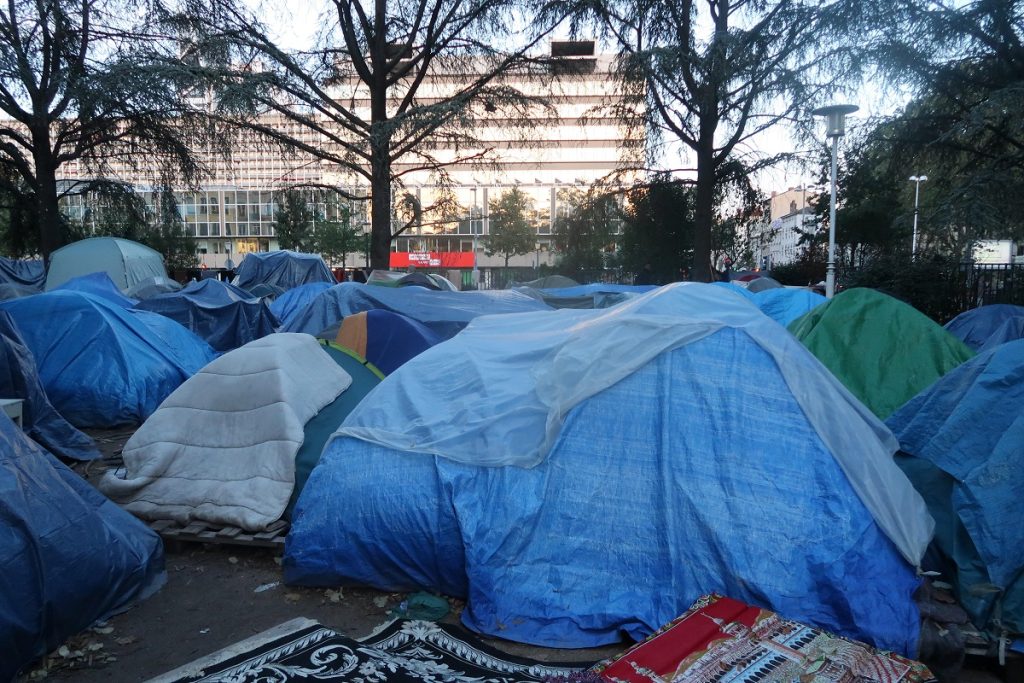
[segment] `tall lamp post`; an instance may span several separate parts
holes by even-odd
[[[912,260],[916,260],[916,256],[918,236],[918,215],[919,197],[920,183],[929,180],[925,174],[918,176],[912,176],[908,179],[912,182],[915,182],[915,193],[914,214],[912,240]]]
[[[826,117],[826,136],[832,138],[831,183],[831,193],[828,258],[826,281],[826,298],[833,298],[835,291],[835,242],[838,144],[839,138],[845,135],[845,117],[859,109],[856,105],[832,105],[815,109],[811,114]]]

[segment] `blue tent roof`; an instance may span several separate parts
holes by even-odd
[[[592,283],[568,287],[556,288],[547,288],[541,290],[544,294],[559,297],[566,297],[589,296],[596,294],[642,294],[657,288],[659,285],[627,285],[608,283]]]
[[[275,285],[286,290],[312,282],[327,282],[333,284],[337,282],[320,255],[281,250],[269,252],[250,252],[243,259],[239,267],[233,284],[248,290],[259,284]]]
[[[43,260],[13,260],[0,256],[0,284],[13,284],[27,287],[37,292],[42,291],[46,276]]]
[[[976,351],[986,350],[1012,340],[1024,338],[1024,307],[1008,304],[992,304],[969,310],[957,316],[945,325],[945,329]]]
[[[271,305],[271,310],[282,325],[286,325],[307,305],[321,293],[334,284],[326,282],[315,282],[299,286],[289,290],[278,296]]]
[[[160,295],[140,302],[136,305],[136,309],[155,312],[174,320],[207,341],[215,350],[223,352],[237,348],[249,342],[272,333],[279,324],[267,303],[234,286],[212,279],[190,282],[181,292]]]
[[[346,316],[335,338],[338,344],[350,349],[365,358],[383,373],[389,375],[411,359],[442,341],[441,337],[425,326],[403,315],[378,309]]]
[[[61,416],[49,401],[38,375],[35,358],[25,345],[11,317],[7,312],[0,310],[0,386],[0,397],[23,399],[22,420],[24,432],[49,451],[61,457],[76,460],[93,460],[101,455],[91,438],[77,429]]]
[[[678,615],[701,594],[719,592],[849,636],[910,654],[917,647],[918,615],[911,597],[918,584],[912,563],[920,560],[932,528],[923,503],[891,460],[896,444],[884,426],[840,385],[793,337],[738,296],[705,285],[666,286],[607,310],[572,310],[477,318],[460,334],[412,359],[374,389],[351,413],[321,457],[298,502],[286,548],[286,581],[325,586],[353,580],[388,590],[430,589],[468,598],[462,621],[481,633],[553,647],[588,647],[619,641],[622,631],[641,638]]]
[[[912,457],[900,463],[924,496],[937,522],[935,545],[952,564],[958,595],[977,626],[985,628],[998,615],[1002,625],[1018,634],[1024,633],[1024,499],[1024,466],[1024,340],[1016,340],[992,348],[951,371],[888,418],[887,423],[900,441],[901,449]],[[991,585],[993,590],[975,591],[977,585]]]
[[[432,291],[416,287],[392,288],[346,282],[337,285],[321,293],[287,324],[282,326],[281,332],[303,332],[315,335],[351,314],[376,309],[386,310],[401,314],[424,325],[443,338],[454,336],[473,319],[482,315],[552,310],[545,303],[511,290],[462,292]]]
[[[88,293],[105,299],[124,308],[131,308],[138,302],[125,296],[116,286],[107,273],[103,271],[72,278],[55,288],[55,290],[67,290]]]
[[[783,326],[787,326],[794,320],[802,316],[819,305],[828,301],[825,297],[806,289],[800,288],[777,288],[767,289],[753,294],[753,301],[761,311]]]
[[[156,534],[100,494],[97,490],[29,439],[4,414],[0,413],[0,517],[4,522],[0,543],[0,638],[4,655],[0,659],[0,681],[12,680],[20,668],[62,644],[69,637],[151,595],[165,582],[162,542]]]
[[[9,313],[36,360],[41,380],[52,403],[65,418],[78,427],[111,427],[142,422],[180,384],[216,356],[210,346],[180,325],[163,316],[145,311],[124,309],[104,299],[89,294],[64,290],[55,291],[0,303],[0,309]]]

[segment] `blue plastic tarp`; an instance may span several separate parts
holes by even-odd
[[[158,590],[166,579],[163,569],[163,544],[156,534],[120,508],[27,437],[4,414],[0,413],[0,582],[0,681],[12,680],[19,669],[94,623],[124,610]]]
[[[353,581],[389,590],[435,589],[469,598],[463,622],[486,634],[553,647],[589,647],[618,641],[622,630],[639,639],[680,614],[700,595],[716,591],[867,642],[911,654],[916,647],[918,616],[911,597],[918,584],[914,569],[932,533],[923,501],[892,461],[896,440],[794,338],[741,298],[704,285],[672,285],[604,311],[564,311],[478,318],[459,335],[417,356],[380,384],[354,410],[328,445],[299,499],[286,547],[285,579],[314,586]]]
[[[946,521],[937,528],[936,542],[941,552],[958,564],[956,583],[961,600],[978,627],[986,627],[994,616],[998,616],[1002,625],[1018,633],[1024,632],[1024,497],[1024,468],[1021,461],[1024,450],[1024,339],[1001,344],[955,368],[888,418],[887,423],[900,441],[901,449],[915,460],[926,462],[951,477],[952,492],[936,485],[934,475],[914,482],[925,492],[931,506],[938,507],[935,517]],[[910,462],[911,475],[925,471]],[[997,601],[1004,601],[1001,611],[994,611]],[[957,536],[961,528],[970,541]]]
[[[643,294],[657,288],[659,285],[627,285],[607,283],[594,283],[560,288],[549,288],[540,290],[546,295],[561,297],[591,296],[597,294]]]
[[[175,321],[190,330],[210,344],[216,351],[225,352],[272,333],[279,324],[266,301],[253,297],[247,292],[217,280],[209,279],[191,282],[179,292],[161,295],[139,302],[135,309],[158,313]]]
[[[22,423],[25,433],[50,452],[64,458],[78,460],[93,460],[100,455],[92,439],[77,429],[61,416],[52,405],[38,376],[36,362],[31,352],[25,345],[11,317],[7,312],[0,310],[0,397],[22,399]]]
[[[1008,304],[992,304],[969,310],[959,315],[945,325],[945,329],[962,341],[973,350],[980,351],[989,349],[1009,341],[1024,338],[1024,307]]]
[[[11,284],[25,286],[36,292],[42,291],[46,277],[43,260],[15,260],[0,256],[0,284]]]
[[[216,354],[208,344],[177,323],[163,316],[149,312],[123,308],[93,295],[65,290],[55,291],[0,303],[0,309],[9,312],[36,361],[40,378],[52,403],[63,416],[79,428],[104,428],[141,423],[181,383],[213,359]]]
[[[333,285],[336,281],[332,273],[319,255],[280,250],[271,252],[251,252],[246,255],[239,266],[233,284],[247,290],[260,284],[275,285],[286,290],[313,282],[327,282]]]
[[[753,294],[753,301],[763,313],[783,326],[787,326],[793,321],[807,313],[828,300],[825,297],[806,289],[800,288],[775,288],[761,291]]]
[[[321,293],[333,285],[327,282],[316,282],[298,286],[279,295],[271,305],[271,310],[282,325],[286,325],[307,305]]]
[[[117,287],[105,271],[88,274],[70,279],[58,286],[54,290],[65,290],[81,292],[100,297],[124,308],[131,308],[138,302],[125,296]]]
[[[287,324],[282,326],[281,332],[302,332],[315,335],[353,313],[378,309],[399,313],[422,324],[443,338],[450,338],[459,332],[473,319],[483,315],[531,312],[552,309],[542,302],[512,290],[457,292],[433,291],[415,287],[391,288],[348,282],[337,285],[321,293]]]

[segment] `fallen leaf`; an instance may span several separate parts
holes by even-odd
[[[228,558],[228,561],[232,564],[236,564],[238,563],[238,559],[239,558],[232,556]]]
[[[373,599],[374,604],[379,608],[382,608],[386,606],[388,601],[388,598],[384,596],[378,596]]]
[[[253,592],[258,593],[264,592],[271,589],[275,588],[280,585],[280,581],[277,581],[263,584],[255,588]]]
[[[137,642],[138,639],[134,636],[128,636],[124,637],[116,638],[115,642],[120,645],[128,645]]]
[[[97,627],[92,629],[92,631],[98,634],[106,635],[112,633],[114,630],[114,628],[109,626],[102,627]]]
[[[297,593],[290,593],[285,593],[285,599],[290,602],[296,602],[301,599],[301,595]]]
[[[335,603],[340,602],[343,597],[343,589],[339,588],[338,590],[332,590],[328,589],[324,591],[325,596],[330,602]]]

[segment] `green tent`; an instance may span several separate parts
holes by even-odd
[[[318,462],[324,446],[355,406],[385,377],[375,366],[351,351],[335,344],[321,341],[321,345],[331,358],[352,377],[352,384],[331,403],[323,409],[304,426],[304,442],[295,456],[295,485],[285,517],[290,518],[295,504],[311,472]]]
[[[967,346],[930,319],[909,305],[872,289],[856,288],[844,292],[792,322],[788,328],[844,385],[881,419],[885,419],[909,400],[945,374],[975,355]]]

